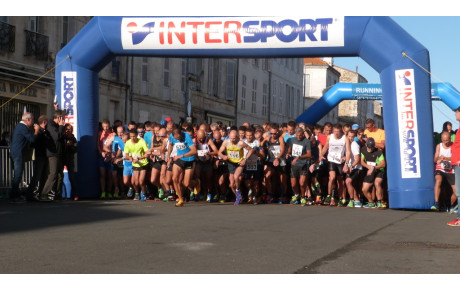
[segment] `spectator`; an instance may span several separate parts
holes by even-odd
[[[59,109],[54,112],[53,119],[48,125],[47,128],[52,139],[47,148],[47,154],[49,166],[49,174],[41,193],[41,200],[46,201],[52,201],[57,198],[62,194],[63,178],[63,141],[62,137],[65,121],[65,111]]]
[[[34,118],[32,113],[27,112],[22,115],[22,119],[20,123],[16,125],[13,134],[11,145],[10,155],[13,165],[13,170],[12,191],[10,197],[10,202],[17,203],[25,202],[25,199],[19,197],[19,185],[21,181],[22,177],[22,173],[24,168],[25,156],[25,151],[29,148],[30,144],[36,141],[37,136],[39,132],[39,126],[36,124],[34,124]],[[32,134],[29,129],[33,127],[35,132]]]
[[[71,186],[71,199],[78,200],[77,184],[75,182],[74,164],[75,164],[74,160],[74,156],[77,151],[77,141],[73,133],[73,128],[71,124],[65,124],[63,136],[63,145],[64,143],[63,152],[63,165],[67,167],[68,175]]]
[[[451,151],[452,155],[451,159],[451,163],[454,167],[455,175],[455,183],[456,185],[460,185],[460,135],[456,135],[455,140],[451,147]],[[447,223],[447,225],[452,226],[460,226],[460,214],[458,211],[457,214],[457,218],[454,220]],[[455,116],[457,121],[460,121],[460,107],[458,107],[455,111]],[[456,190],[457,202],[460,195],[460,187],[456,187]]]
[[[42,115],[38,119],[39,128],[39,132],[36,140],[34,144],[35,152],[35,159],[33,165],[33,172],[34,174],[29,185],[28,189],[28,193],[32,195],[33,200],[39,200],[40,193],[44,185],[43,185],[47,177],[47,173],[46,173],[48,165],[47,148],[52,139],[49,132],[46,128],[48,124],[49,120],[47,116]]]

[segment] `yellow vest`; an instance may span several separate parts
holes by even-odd
[[[241,147],[237,145],[230,145],[226,147],[227,153],[228,161],[233,163],[237,163],[241,162],[244,158],[244,149]]]

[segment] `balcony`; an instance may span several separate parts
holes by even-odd
[[[34,32],[27,30],[25,30],[26,38],[26,51],[25,56],[35,56],[36,59],[42,61],[47,61],[48,59],[48,48],[49,40],[48,36],[43,35],[39,33]]]
[[[0,51],[13,52],[15,51],[15,26],[9,25],[8,23],[2,22],[0,20]]]

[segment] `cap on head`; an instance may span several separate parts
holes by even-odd
[[[160,122],[160,125],[166,125],[167,123],[168,122],[164,119],[163,118]]]
[[[375,142],[374,138],[371,137],[367,139],[366,146],[369,148],[374,148],[375,146]]]
[[[353,124],[351,128],[352,130],[356,130],[359,129],[359,125],[357,124]]]
[[[173,121],[172,120],[172,118],[171,117],[167,117],[163,119],[167,122]]]

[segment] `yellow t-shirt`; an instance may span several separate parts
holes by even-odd
[[[131,139],[126,142],[124,152],[130,154],[130,156],[135,157],[139,157],[144,155],[147,150],[148,152],[148,146],[144,139],[138,139],[138,143],[133,143]],[[144,166],[148,164],[148,158],[137,160],[139,161],[135,163],[133,161],[133,167],[140,167]]]
[[[374,132],[370,132],[370,131],[366,129],[364,132],[365,136],[366,134],[368,138],[370,137],[374,138],[375,142],[377,143],[381,143],[385,141],[385,131],[382,129],[376,128],[378,129]]]
[[[226,149],[227,151],[228,162],[237,163],[241,162],[244,158],[244,150],[243,148],[239,146],[239,141],[237,145],[228,145]]]

